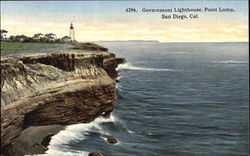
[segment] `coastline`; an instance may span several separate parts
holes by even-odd
[[[66,125],[78,123],[88,123],[92,121],[100,115],[108,115],[113,109],[112,103],[116,98],[115,80],[118,75],[116,69],[118,65],[125,62],[125,58],[116,58],[114,54],[106,51],[101,51],[103,47],[93,44],[90,45],[95,49],[82,49],[77,51],[73,51],[40,55],[34,55],[20,56],[16,58],[10,57],[1,58],[2,77],[1,90],[1,140],[1,152],[10,147],[14,140],[20,135],[22,131],[29,127],[37,126],[58,125]]]

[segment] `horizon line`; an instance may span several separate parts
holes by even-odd
[[[95,41],[77,41],[80,42],[151,42],[166,43],[249,43],[249,39],[248,41],[167,41],[151,40],[99,40]]]

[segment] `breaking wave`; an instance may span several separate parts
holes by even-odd
[[[232,60],[228,60],[226,61],[215,61],[212,63],[225,64],[246,64],[249,62],[247,61],[240,61]]]
[[[70,151],[64,151],[52,149],[50,149],[48,153],[44,154],[40,154],[32,155],[33,156],[88,156],[89,152],[81,151],[74,151],[68,152]],[[24,155],[27,156],[31,156],[29,155]]]
[[[122,64],[118,66],[118,70],[126,69],[131,70],[146,71],[179,71],[174,69],[160,68],[154,68],[140,67],[134,66],[128,63],[124,63],[126,64]]]
[[[66,127],[65,130],[60,131],[60,132],[52,137],[47,151],[46,150],[45,154],[33,155],[34,156],[88,156],[89,152],[87,151],[65,151],[64,145],[65,145],[71,142],[69,141],[84,140],[85,138],[85,134],[88,134],[89,131],[94,132],[99,132],[103,135],[110,135],[108,132],[103,130],[101,126],[102,123],[109,122],[114,122],[118,121],[117,117],[115,117],[112,113],[109,118],[99,117],[97,118],[93,121],[89,123],[84,123],[72,125]]]
[[[116,79],[116,80],[120,80],[122,77],[120,74]]]
[[[121,90],[122,90],[123,86],[119,83],[116,83],[116,89]]]
[[[169,52],[166,54],[190,54],[190,52],[178,51],[174,52]]]

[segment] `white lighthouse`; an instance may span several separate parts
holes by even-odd
[[[71,42],[75,42],[76,41],[75,38],[75,34],[73,24],[72,22],[70,25],[69,37],[71,38]]]

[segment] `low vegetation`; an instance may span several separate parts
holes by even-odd
[[[71,45],[69,44],[60,44],[42,43],[44,44],[38,43],[29,43],[11,42],[1,42],[1,56],[12,54],[29,53],[47,53],[54,52],[67,51],[70,46],[71,48]]]
[[[44,37],[38,38],[40,39],[35,39],[31,37],[28,37],[24,35],[18,35],[16,36],[11,36],[9,37],[9,41],[12,41],[19,42],[21,37],[23,38],[23,42],[27,42],[40,43],[63,43],[61,39],[57,38],[59,39],[51,40],[47,39],[49,38]]]

